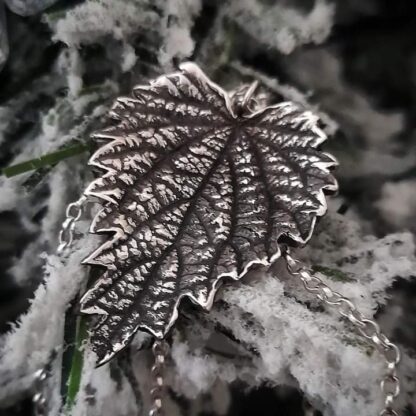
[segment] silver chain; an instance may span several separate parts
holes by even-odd
[[[149,412],[149,416],[159,416],[163,415],[164,372],[166,360],[169,350],[169,346],[166,340],[157,340],[153,343],[152,350],[154,358],[154,363],[151,369],[152,381],[152,387],[150,393],[152,402],[152,406]],[[74,238],[74,233],[75,225],[82,215],[85,203],[88,198],[84,195],[76,201],[69,204],[66,210],[66,217],[62,224],[59,236],[59,245],[57,250],[58,254],[64,253],[62,252],[71,246]],[[38,393],[34,396],[34,400],[45,405],[45,399],[41,393]],[[40,370],[39,373],[44,380],[46,375],[44,370]],[[37,415],[42,416],[42,413],[37,413]]]
[[[48,379],[51,374],[53,363],[57,355],[57,351],[55,347],[52,351],[45,366],[41,369],[35,372],[34,377],[34,394],[32,400],[34,407],[34,415],[39,416],[46,416],[48,412],[47,400],[44,393],[47,387]]]
[[[299,277],[307,291],[315,295],[326,304],[330,306],[336,307],[340,315],[344,317],[357,329],[360,334],[383,354],[386,362],[386,371],[380,384],[384,399],[384,409],[380,412],[379,416],[398,416],[398,414],[393,408],[394,402],[400,392],[400,381],[397,374],[397,367],[400,361],[400,349],[393,343],[382,333],[378,324],[373,320],[367,318],[360,312],[356,308],[352,301],[333,290],[309,270],[298,260],[292,257],[288,249],[283,252],[289,273],[294,276]]]
[[[62,224],[58,239],[59,239],[59,244],[57,250],[57,254],[61,254],[72,245],[74,238],[74,231],[77,221],[81,218],[87,197],[83,194],[78,200],[69,204],[66,209],[65,218]],[[47,412],[47,401],[45,394],[46,383],[51,371],[51,365],[49,362],[45,367],[37,371],[34,375],[34,385],[35,393],[33,396],[32,400],[34,404],[34,414],[37,416],[46,416]]]
[[[62,224],[61,229],[59,233],[59,244],[57,250],[57,254],[62,254],[65,249],[69,248],[72,244],[74,237],[74,229],[77,221],[81,218],[87,197],[83,194],[78,200],[69,204],[66,209],[66,215],[65,219]]]
[[[163,410],[163,406],[164,380],[164,373],[166,361],[167,356],[169,352],[169,347],[168,343],[164,340],[156,339],[153,344],[152,349],[154,359],[154,363],[151,369],[152,381],[152,388],[150,394],[151,394],[152,404],[151,408],[149,412],[149,416],[159,416],[164,414]]]
[[[393,405],[400,392],[400,381],[397,375],[397,367],[400,361],[400,349],[382,333],[378,324],[374,321],[365,317],[348,298],[333,290],[309,270],[298,260],[291,256],[289,250],[285,249],[283,253],[289,273],[300,278],[306,290],[329,306],[337,307],[340,315],[344,317],[357,329],[359,333],[380,351],[384,356],[386,363],[386,372],[380,384],[384,399],[384,409],[380,412],[379,416],[398,416],[397,412],[393,409]],[[154,363],[151,369],[152,381],[151,397],[152,401],[152,406],[149,412],[149,416],[163,416],[164,370],[170,345],[164,340],[155,340],[152,348]],[[84,206],[87,199],[84,195],[76,201],[67,205],[66,216],[59,234],[59,245],[57,251],[59,255],[72,244],[74,237],[74,230],[76,223],[82,215]],[[38,391],[33,398],[35,405],[36,415],[45,415],[46,401],[44,395]],[[35,374],[36,385],[43,386],[47,376],[45,368]]]

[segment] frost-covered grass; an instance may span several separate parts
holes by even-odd
[[[116,95],[127,93],[133,85],[173,67],[176,61],[192,57],[222,85],[231,87],[256,77],[269,92],[280,98],[294,100],[319,115],[328,134],[334,136],[330,146],[340,161],[341,195],[330,203],[330,213],[320,223],[310,245],[295,254],[317,270],[319,276],[333,288],[351,298],[368,317],[379,319],[389,336],[400,334],[405,305],[391,307],[392,287],[397,278],[411,281],[415,274],[415,179],[401,176],[416,166],[414,143],[402,139],[415,133],[407,130],[404,110],[380,110],[369,95],[350,83],[343,72],[347,64],[337,48],[325,46],[336,20],[337,4],[319,0],[301,10],[285,1],[274,4],[254,0],[214,2],[183,0],[153,1],[139,0],[87,0],[67,9],[49,10],[42,17],[50,29],[50,40],[62,43],[56,59],[22,88],[0,102],[0,144],[8,153],[8,165],[52,152],[75,140],[85,143]],[[271,386],[293,386],[300,389],[312,405],[328,416],[377,415],[382,403],[378,382],[384,369],[381,357],[332,310],[324,307],[278,264],[270,270],[256,271],[244,281],[226,285],[209,315],[188,307],[172,336],[172,352],[167,377],[173,391],[191,400],[189,415],[203,410],[225,415],[231,399],[228,384],[240,381],[250,388],[266,383]],[[10,271],[16,282],[23,287],[39,284],[28,309],[0,339],[0,404],[14,403],[31,388],[33,372],[45,365],[54,347],[62,354],[65,311],[87,281],[87,271],[79,262],[95,243],[87,231],[91,212],[77,226],[79,235],[67,260],[56,256],[57,235],[67,202],[77,199],[92,175],[86,166],[87,154],[59,163],[26,193],[22,191],[31,173],[11,179],[0,177],[0,211],[16,210],[24,227],[36,236],[22,251]],[[126,357],[96,369],[93,355],[86,344],[80,391],[72,409],[72,415],[133,415],[146,408],[148,401],[150,355],[147,335],[138,334]],[[414,372],[416,367],[412,345],[401,345],[404,360],[399,372],[403,380],[402,406],[415,400]],[[51,415],[60,414],[59,365],[54,369],[58,381],[50,391]],[[366,193],[374,198],[365,204],[353,194],[359,184],[369,183]],[[185,415],[179,401],[168,400],[169,415]],[[19,125],[30,110],[34,113],[32,126],[19,132]],[[344,216],[335,212],[342,202],[350,208]],[[8,0],[10,9],[22,7],[23,2]],[[32,111],[38,102],[46,102],[40,111]],[[5,33],[0,31],[0,45]]]

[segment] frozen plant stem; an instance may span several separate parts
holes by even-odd
[[[90,146],[87,144],[79,143],[51,153],[42,156],[38,158],[33,159],[14,165],[4,168],[2,172],[6,177],[11,177],[33,170],[37,170],[41,168],[54,165],[65,159],[81,154],[89,150]]]
[[[69,416],[72,407],[75,402],[80,386],[81,379],[84,359],[84,352],[83,345],[88,333],[87,328],[86,319],[82,316],[78,316],[76,325],[75,346],[73,355],[70,372],[68,379],[68,386],[66,402],[66,412]]]

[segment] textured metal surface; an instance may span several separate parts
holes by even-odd
[[[187,63],[178,72],[158,78],[148,86],[136,86],[131,97],[118,99],[109,115],[116,123],[95,135],[109,141],[92,156],[89,164],[108,171],[87,188],[86,194],[104,200],[104,206],[93,221],[90,232],[110,235],[108,239],[85,260],[85,264],[102,266],[107,270],[81,300],[83,313],[104,315],[92,336],[93,347],[103,363],[125,346],[138,328],[146,329],[160,339],[164,336],[177,318],[179,302],[185,296],[206,309],[210,308],[221,279],[226,276],[238,280],[255,264],[268,265],[280,256],[278,240],[284,235],[300,245],[306,243],[311,236],[316,218],[327,211],[323,190],[335,190],[338,185],[328,170],[336,164],[333,157],[316,149],[327,137],[316,125],[316,118],[293,103],[283,103],[265,108],[253,113],[244,113],[221,88],[211,82],[195,64]]]

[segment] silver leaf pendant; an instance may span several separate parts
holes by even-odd
[[[178,72],[162,76],[145,86],[134,87],[131,97],[118,99],[109,115],[113,122],[111,126],[95,134],[97,138],[108,141],[91,157],[90,164],[105,171],[104,175],[92,182],[85,193],[103,200],[103,207],[92,222],[91,233],[104,233],[108,239],[84,260],[84,264],[105,267],[105,272],[81,299],[81,312],[88,314],[101,314],[102,318],[94,329],[91,341],[100,363],[107,361],[127,344],[138,329],[146,330],[158,338],[163,338],[175,322],[182,297],[187,297],[204,308],[209,310],[222,279],[226,276],[238,281],[254,264],[269,265],[280,256],[279,242],[284,238],[294,245],[303,245],[310,239],[317,218],[327,211],[324,190],[335,191],[338,185],[329,170],[337,164],[333,157],[317,149],[327,137],[316,125],[317,118],[294,103],[286,102],[246,112],[241,94],[230,95],[211,81],[194,63],[184,63]]]

